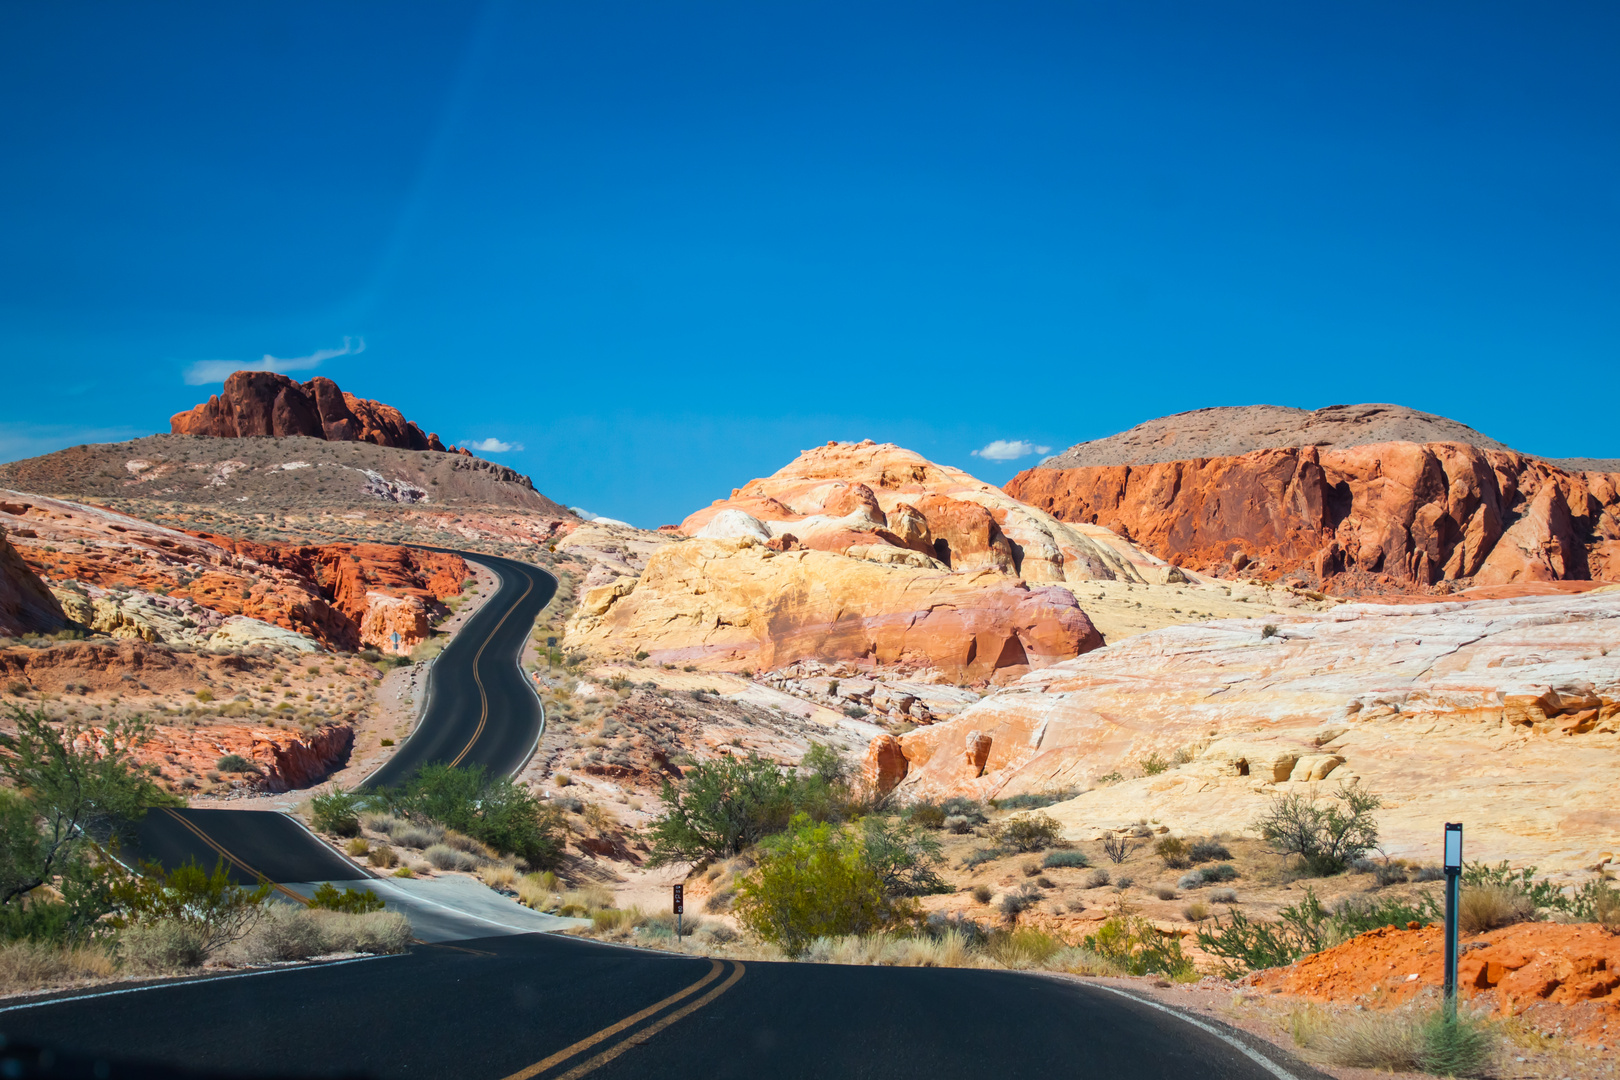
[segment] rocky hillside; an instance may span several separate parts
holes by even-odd
[[[150,642],[239,649],[256,643],[300,652],[317,647],[351,650],[364,646],[405,653],[427,636],[446,599],[459,593],[469,568],[460,557],[386,545],[270,545],[161,527],[104,509],[0,489],[0,522],[16,549],[13,556],[38,586],[42,579],[57,613],[55,625],[47,625],[49,611],[12,633],[60,629],[63,617],[95,633]]]
[[[66,619],[58,601],[11,544],[4,531],[0,529],[0,636],[18,636],[28,633],[53,633],[64,628]]]
[[[1009,481],[1006,492],[1071,524],[1103,525],[1166,561],[1212,573],[1244,572],[1272,581],[1288,578],[1334,593],[1424,592],[1523,582],[1620,578],[1620,473],[1573,470],[1519,453],[1453,421],[1391,406],[1338,406],[1313,413],[1268,406],[1203,410],[1150,422],[1115,437],[1078,445]]]
[[[1607,588],[1580,594],[1440,604],[1339,606],[1331,614],[1291,614],[1263,626],[1260,620],[1226,620],[1159,630],[1035,671],[953,718],[900,736],[880,735],[868,753],[869,776],[899,785],[902,797],[961,795],[996,797],[1051,791],[1075,795],[1049,810],[1076,840],[1148,818],[1183,833],[1243,832],[1274,796],[1358,780],[1387,801],[1379,817],[1389,854],[1433,859],[1444,820],[1467,821],[1472,857],[1572,871],[1610,858],[1618,825],[1609,779],[1620,766],[1620,590]]]
[[[331,441],[366,442],[381,446],[420,451],[468,452],[445,447],[436,434],[426,434],[395,408],[342,391],[333,380],[318,376],[303,384],[275,372],[238,371],[226,378],[221,393],[171,418],[171,433],[225,438],[304,436]]]

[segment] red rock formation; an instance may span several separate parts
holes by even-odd
[[[52,632],[62,629],[66,622],[61,606],[45,585],[11,545],[4,532],[0,530],[0,636],[17,636],[25,633]]]
[[[223,437],[265,437],[304,436],[333,441],[363,441],[389,447],[467,453],[459,448],[446,448],[436,435],[426,435],[393,407],[344,392],[332,380],[318,376],[303,384],[275,372],[237,371],[226,379],[221,393],[188,411],[171,417],[171,433]]]
[[[1008,483],[1007,492],[1066,521],[1104,525],[1165,560],[1214,571],[1256,563],[1260,575],[1274,579],[1288,574],[1313,578],[1331,591],[1426,589],[1442,581],[1499,585],[1518,581],[1579,579],[1620,570],[1620,473],[1568,472],[1542,459],[1464,444],[1395,442],[1326,450],[1304,447],[1258,450],[1238,456],[1144,464],[1025,470]]]
[[[216,723],[200,728],[155,726],[134,754],[137,761],[166,770],[165,775],[203,774],[215,768],[219,759],[232,754],[251,760],[258,771],[242,775],[251,788],[274,793],[318,784],[334,769],[346,763],[354,742],[354,729],[347,723],[328,724],[305,733],[234,723]],[[87,744],[105,733],[93,727],[78,737]]]
[[[885,733],[872,738],[865,755],[862,766],[862,778],[866,788],[876,796],[882,796],[895,788],[906,776],[908,765],[900,740],[891,734]]]

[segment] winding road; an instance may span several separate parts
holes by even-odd
[[[1125,989],[1061,977],[993,970],[868,967],[724,960],[620,947],[535,931],[560,924],[461,879],[409,882],[374,877],[366,884],[409,913],[421,942],[405,954],[167,980],[0,1002],[0,1077],[310,1076],[476,1078],[480,1080],[727,1080],[731,1078],[889,1078],[893,1080],[1129,1078],[1133,1080],[1327,1080],[1321,1073],[1263,1042],[1208,1018],[1194,1017]],[[436,662],[422,723],[393,759],[365,783],[395,783],[423,764],[442,760],[513,773],[530,757],[544,722],[538,702],[516,663],[534,618],[556,587],[549,575],[521,563],[478,555],[501,579],[501,588],[466,624]],[[365,875],[286,814],[253,811],[181,810],[147,815],[139,853],[168,862],[194,856],[209,865],[222,854],[241,880],[268,878],[288,893]]]
[[[431,667],[427,702],[417,728],[387,763],[359,784],[360,788],[401,783],[423,765],[440,762],[461,766],[483,766],[492,775],[509,775],[519,771],[533,752],[543,728],[543,709],[517,663],[536,616],[556,592],[556,579],[533,566],[512,560],[467,552],[453,552],[490,568],[499,578],[500,588],[463,626]],[[174,866],[193,858],[209,868],[223,857],[235,878],[250,885],[261,877],[278,884],[357,879],[366,875],[287,815],[273,811],[177,809],[151,812],[143,820],[131,856]]]

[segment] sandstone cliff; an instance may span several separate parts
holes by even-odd
[[[59,603],[31,568],[27,565],[7,538],[4,531],[0,529],[0,636],[17,636],[25,633],[52,632],[62,629],[66,620]]]
[[[688,518],[679,526],[683,534],[708,538],[749,536],[778,548],[804,547],[879,562],[942,570],[992,569],[1033,582],[1165,580],[1168,566],[1093,524],[1067,524],[958,469],[941,466],[899,446],[866,442],[829,444],[809,450],[770,477],[755,480]]]
[[[1081,445],[1013,478],[1006,491],[1068,522],[1101,525],[1168,561],[1215,574],[1246,570],[1269,580],[1292,576],[1323,589],[1346,594],[1544,581],[1620,578],[1620,473],[1569,472],[1553,463],[1508,450],[1480,436],[1486,446],[1460,442],[1387,442],[1334,446],[1298,445],[1250,450],[1236,455],[1164,460],[1130,442],[1112,449],[1149,460],[1058,468],[1065,460],[1101,462],[1103,443]],[[1202,441],[1177,438],[1166,453],[1204,450]],[[1310,423],[1271,433],[1273,441],[1311,431]]]
[[[1620,593],[1611,588],[1580,594],[1457,603],[1340,606],[1330,613],[1278,616],[1268,632],[1258,621],[1229,620],[1161,629],[1031,673],[948,722],[874,740],[867,760],[871,782],[899,783],[903,798],[963,794],[984,797],[1067,789],[1081,794],[1050,809],[1075,838],[1147,818],[1186,832],[1245,831],[1274,795],[1358,780],[1388,800],[1379,816],[1389,852],[1433,858],[1443,820],[1466,820],[1476,856],[1560,870],[1588,866],[1613,853],[1620,815],[1614,808],[1611,778],[1620,763]]]
[[[99,508],[0,489],[0,523],[16,538],[25,567],[51,585],[59,618],[65,604],[71,618],[96,631],[140,640],[227,646],[258,642],[294,646],[237,619],[242,617],[305,636],[328,647],[351,650],[365,645],[393,652],[392,634],[400,632],[399,652],[407,652],[427,635],[430,618],[443,612],[442,601],[458,593],[469,569],[458,556],[373,544],[276,545],[169,529]]]
[[[305,436],[331,441],[364,442],[401,449],[469,453],[456,447],[448,451],[435,434],[424,434],[416,424],[405,419],[398,409],[342,391],[332,380],[318,376],[303,384],[275,372],[239,371],[226,378],[221,394],[171,418],[171,433],[229,438]]]
[[[1101,640],[1067,589],[1033,586],[989,567],[955,573],[934,566],[876,562],[813,550],[776,551],[748,536],[737,539],[699,539],[665,545],[652,552],[639,578],[623,578],[587,591],[569,626],[568,643],[613,652],[647,651],[654,662],[697,665],[730,670],[776,668],[801,659],[843,659],[934,668],[961,682],[1024,672],[1101,645]]]

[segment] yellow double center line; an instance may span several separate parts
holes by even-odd
[[[163,811],[180,824],[199,838],[205,844],[224,858],[261,882],[268,882],[268,877],[231,852],[199,827],[171,808],[164,807]],[[271,883],[273,888],[296,902],[307,906],[307,899],[278,883]]]
[[[479,721],[472,736],[464,748],[450,763],[451,767],[458,766],[471,750],[481,735],[486,725],[489,711],[487,696],[479,670],[479,664],[485,649],[507,619],[533,590],[534,580],[532,576],[524,574],[527,585],[524,591],[505,612],[481,644],[473,660],[473,675],[480,697],[481,707]]]
[[[628,1029],[709,985],[723,973],[725,962],[714,958],[710,971],[688,987],[577,1042],[522,1070],[508,1076],[503,1080],[530,1080]],[[733,971],[727,979],[703,996],[603,1050],[565,1072],[547,1080],[577,1080],[613,1060],[628,1050],[649,1040],[660,1032],[715,1000],[739,981],[745,973],[745,964],[732,960]]]

